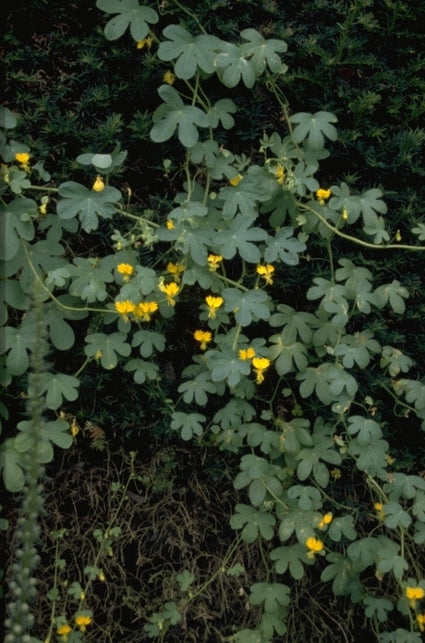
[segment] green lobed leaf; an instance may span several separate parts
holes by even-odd
[[[109,219],[115,213],[116,209],[115,205],[121,198],[121,193],[116,189],[107,185],[102,191],[98,192],[91,190],[80,184],[72,181],[68,181],[59,186],[58,191],[60,198],[57,204],[57,213],[60,218],[65,219],[72,219],[78,215],[83,229],[87,232],[97,229],[99,221],[98,217]]]
[[[303,563],[306,559],[306,555],[305,546],[299,543],[296,543],[288,546],[281,546],[274,549],[270,552],[270,559],[275,562],[275,569],[278,574],[283,574],[288,570],[294,580],[300,580],[304,575],[304,568]]]
[[[18,253],[21,247],[20,240],[31,241],[34,237],[34,227],[30,216],[38,211],[36,202],[31,199],[25,198],[16,198],[6,205],[0,203],[0,233],[2,240],[0,247],[0,260],[9,261]]]
[[[25,484],[24,467],[22,456],[22,453],[17,450],[15,446],[15,438],[9,438],[0,445],[0,470],[2,474],[5,487],[10,493],[16,493],[22,490]]]
[[[248,28],[241,31],[242,38],[250,42],[241,45],[239,50],[249,58],[257,76],[260,76],[265,70],[267,66],[272,73],[282,73],[287,70],[287,66],[282,62],[278,52],[287,52],[287,46],[284,41],[275,39],[266,39],[256,30],[252,28]]]
[[[252,62],[248,60],[248,54],[244,53],[241,47],[231,43],[224,42],[221,48],[223,50],[216,56],[216,64],[218,68],[218,72],[221,82],[227,87],[232,88],[239,84],[241,80],[247,88],[252,88],[255,83],[256,78],[256,74],[254,66]]]
[[[293,131],[294,140],[298,143],[305,141],[313,150],[319,150],[323,148],[325,143],[325,137],[333,141],[337,139],[337,130],[332,124],[338,121],[336,116],[326,111],[319,111],[314,114],[302,112],[294,114],[290,117],[290,121],[296,125]]]
[[[118,355],[126,357],[130,355],[131,349],[130,345],[126,341],[126,336],[122,333],[116,332],[108,335],[104,333],[95,333],[87,336],[86,341],[85,354],[90,357],[94,357],[100,354],[100,361],[103,367],[108,370],[115,368],[118,362]]]
[[[274,535],[274,526],[276,521],[273,515],[263,511],[260,511],[249,505],[241,504],[237,504],[235,508],[236,513],[231,516],[230,521],[230,526],[234,529],[242,529],[241,536],[244,541],[248,543],[252,543],[260,536],[267,540],[271,540]]]
[[[264,603],[264,610],[269,613],[278,611],[279,606],[285,606],[289,605],[290,599],[290,588],[282,583],[266,583],[262,582],[251,585],[251,592],[249,598],[250,602],[254,605],[258,605]]]
[[[115,40],[122,36],[129,26],[131,35],[136,42],[144,39],[149,32],[149,23],[153,24],[157,23],[159,19],[158,15],[152,8],[145,6],[139,4],[138,0],[97,0],[96,4],[97,8],[109,14],[119,14],[108,21],[104,29],[105,35],[108,40]]]
[[[181,26],[173,24],[167,26],[163,31],[163,35],[169,40],[160,42],[158,50],[158,56],[160,60],[167,61],[176,60],[174,70],[177,77],[183,79],[188,80],[194,76],[198,68],[207,74],[211,74],[215,72],[215,65],[214,63],[217,51],[221,46],[221,41],[214,36],[202,34],[203,35],[194,36]]]
[[[199,436],[203,434],[204,429],[203,424],[207,418],[203,414],[195,413],[173,412],[170,426],[172,430],[179,431],[183,440],[188,441],[195,435]]]
[[[274,237],[269,236],[266,240],[266,248],[264,252],[264,258],[267,263],[272,263],[279,259],[279,260],[288,265],[297,265],[299,262],[299,253],[304,251],[306,247],[305,243],[301,242],[293,237],[293,228],[284,227],[284,228],[279,229]]]
[[[157,364],[136,358],[128,361],[125,366],[124,370],[129,372],[133,372],[134,381],[138,384],[142,384],[150,380],[160,380],[159,365]]]
[[[199,136],[198,127],[208,127],[209,123],[207,114],[198,107],[191,105],[185,105],[176,90],[172,87],[168,85],[162,85],[158,90],[159,95],[164,101],[155,111],[153,115],[153,126],[150,133],[151,138],[155,142],[163,142],[170,139],[174,134],[177,128],[177,136],[184,147],[191,148],[197,143]]]

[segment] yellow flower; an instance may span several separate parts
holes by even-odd
[[[163,81],[168,84],[171,85],[173,85],[175,81],[175,77],[174,73],[169,70],[167,70],[164,75],[163,77]]]
[[[417,620],[418,626],[421,632],[424,632],[425,630],[425,613],[423,613],[417,615]]]
[[[149,36],[145,38],[139,41],[138,41],[136,45],[137,49],[142,49],[145,47],[148,49],[150,49],[153,43],[153,38],[150,36]]]
[[[170,306],[174,306],[176,302],[175,302],[174,298],[179,291],[179,286],[176,282],[172,282],[168,284],[163,284],[165,283],[160,282],[158,286],[160,291],[164,293],[167,298],[167,302]]]
[[[5,183],[9,183],[10,179],[9,169],[8,166],[2,163],[0,166],[1,177],[4,181]]]
[[[253,357],[252,363],[254,370],[256,374],[256,384],[260,384],[264,381],[264,377],[263,373],[270,365],[270,359],[263,357]]]
[[[208,307],[208,318],[215,318],[217,309],[221,307],[224,301],[222,297],[218,296],[217,297],[208,295],[205,299],[206,303]]]
[[[208,264],[210,271],[215,271],[218,269],[219,265],[223,258],[222,255],[218,255],[210,254],[207,259]]]
[[[30,157],[29,153],[23,152],[19,153],[16,153],[15,156],[15,160],[19,163],[24,164],[28,164]]]
[[[123,281],[128,282],[131,276],[134,272],[134,267],[130,264],[125,263],[121,263],[117,265],[117,272],[123,276]]]
[[[66,623],[57,628],[57,635],[61,637],[63,641],[67,641],[69,633],[73,630],[72,629],[69,624]]]
[[[80,615],[75,618],[75,622],[80,631],[84,632],[86,630],[86,626],[91,624],[92,620],[90,616],[86,616]]]
[[[418,586],[413,587],[409,586],[405,588],[405,593],[408,600],[412,608],[415,608],[416,604],[416,601],[420,600],[425,597],[425,592],[423,588]]]
[[[383,510],[383,504],[380,502],[375,502],[373,506],[377,514],[378,519],[382,521],[385,519],[385,514]]]
[[[283,184],[285,175],[284,167],[279,164],[277,167],[276,172],[276,179],[279,184]]]
[[[270,264],[265,264],[267,265],[258,265],[256,269],[257,274],[259,274],[265,281],[266,285],[271,285],[273,282],[272,276],[275,270],[274,266]]]
[[[333,468],[330,473],[333,479],[336,480],[340,479],[342,475],[341,472],[342,471],[338,468]]]
[[[128,319],[128,314],[134,312],[134,311],[136,307],[134,303],[129,300],[124,300],[126,301],[121,301],[115,302],[115,308],[118,313],[122,315],[123,318],[127,323]]]
[[[103,181],[101,176],[99,175],[98,175],[92,187],[92,190],[96,192],[100,192],[104,190],[105,186],[104,181]]]
[[[39,212],[42,217],[46,216],[47,212],[47,207],[49,200],[50,199],[46,196],[45,196],[41,198],[41,203],[38,208]]]
[[[153,301],[142,302],[138,303],[134,311],[134,315],[136,319],[140,319],[147,322],[151,320],[151,315],[158,310],[159,306],[157,302]]]
[[[327,525],[328,525],[332,522],[333,518],[333,515],[330,511],[323,516],[318,525],[318,528],[321,529],[325,529]]]
[[[239,352],[239,359],[243,361],[247,361],[252,359],[255,355],[255,350],[251,347],[250,347],[246,349],[240,349]]]
[[[327,189],[319,188],[316,192],[316,197],[319,201],[324,203],[324,201],[330,198],[331,194],[331,190]]]
[[[397,242],[401,242],[402,238],[401,233],[399,229],[397,229],[395,237],[395,239]]]
[[[98,575],[99,581],[104,582],[106,581],[106,578],[104,573],[102,569],[100,570]]]
[[[80,432],[80,428],[75,418],[73,418],[70,427],[70,431],[73,438],[75,438],[78,434]]]
[[[348,210],[347,209],[345,205],[342,210],[342,218],[344,221],[348,220],[349,216]]]
[[[310,558],[314,558],[315,555],[320,552],[324,549],[324,546],[322,541],[313,537],[309,537],[305,543],[306,547],[310,550],[307,553],[307,557]]]
[[[210,331],[195,330],[194,335],[194,339],[199,342],[200,342],[200,348],[201,350],[205,350],[207,346],[207,342],[208,344],[212,339],[212,335]]]
[[[185,266],[181,264],[177,264],[170,262],[169,261],[166,268],[169,273],[173,275],[177,282],[180,278],[180,275],[184,272],[185,268]]]
[[[98,361],[102,358],[103,354],[101,350],[97,350],[95,354],[94,353],[94,358],[97,362]]]
[[[31,155],[25,152],[20,152],[22,153],[16,153],[14,159],[19,163],[21,168],[26,172],[30,172],[31,169],[29,165],[30,156]]]
[[[167,229],[171,230],[175,228],[174,222],[171,220],[169,218],[166,222],[166,225]]]
[[[242,174],[238,174],[229,180],[230,185],[234,187],[235,187],[238,185],[242,178]]]

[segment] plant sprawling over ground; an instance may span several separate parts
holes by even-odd
[[[7,500],[18,497],[2,526],[11,532],[6,641],[214,641],[270,643],[279,640],[354,640],[365,635],[384,643],[415,643],[425,630],[425,510],[423,268],[425,245],[423,131],[424,96],[423,55],[416,25],[425,10],[394,2],[312,0],[301,7],[239,0],[230,18],[227,2],[139,4],[139,0],[101,0],[66,7],[52,0],[40,18],[45,2],[17,4],[3,38],[6,68],[5,103],[0,112],[3,329],[2,364],[4,434],[0,459]],[[41,21],[37,34],[18,19],[30,11]]]

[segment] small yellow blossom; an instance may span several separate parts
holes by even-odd
[[[418,626],[420,631],[423,632],[425,631],[425,613],[423,613],[417,615],[417,620]]]
[[[9,183],[10,181],[10,177],[8,165],[2,164],[0,166],[1,177],[5,183]]]
[[[129,300],[124,300],[126,301],[121,301],[115,302],[115,308],[118,313],[122,315],[123,318],[127,323],[128,319],[128,314],[134,312],[134,311],[136,307],[134,303]]]
[[[283,166],[279,164],[277,167],[276,172],[276,179],[279,184],[283,184],[285,175],[285,172]]]
[[[42,217],[46,216],[47,212],[47,206],[49,202],[49,198],[47,196],[43,196],[41,200],[41,203],[39,207],[38,208],[39,212]]]
[[[75,618],[75,622],[80,631],[84,632],[86,629],[87,625],[90,625],[92,621],[91,616],[86,616],[80,615]]]
[[[180,275],[184,272],[185,268],[184,264],[180,264],[169,262],[166,268],[169,273],[173,275],[177,282],[178,281],[180,280]]]
[[[328,189],[319,188],[316,192],[316,197],[319,201],[321,203],[329,199],[331,195],[331,191],[332,190]]]
[[[397,242],[401,242],[402,238],[401,233],[399,229],[397,229],[395,237],[395,239]]]
[[[104,190],[105,188],[105,184],[100,175],[98,175],[92,187],[92,190],[96,192],[100,192]]]
[[[137,49],[143,49],[145,46],[148,50],[149,49],[152,47],[153,42],[153,38],[150,36],[149,36],[145,38],[139,41],[138,41],[136,45]]]
[[[341,470],[338,468],[333,468],[330,473],[333,479],[336,480],[340,479],[342,475]]]
[[[215,318],[217,309],[221,307],[224,301],[222,297],[218,296],[212,296],[210,295],[205,298],[206,303],[208,307],[208,318]]]
[[[57,628],[57,635],[61,637],[63,641],[67,642],[68,636],[72,630],[71,626],[66,623]]]
[[[263,373],[270,365],[270,359],[263,357],[253,357],[252,363],[254,370],[256,374],[256,384],[260,384],[264,381],[264,377]]]
[[[70,427],[70,431],[73,438],[75,438],[78,434],[80,432],[80,428],[75,418],[73,418]]]
[[[416,602],[424,598],[425,594],[425,590],[421,587],[417,586],[413,587],[409,586],[405,588],[405,593],[406,597],[409,601],[410,605],[413,609],[416,607]]]
[[[167,229],[172,230],[175,228],[174,222],[171,220],[169,219],[166,221],[166,225]]]
[[[139,319],[143,321],[149,322],[153,313],[157,311],[159,307],[158,303],[155,301],[144,301],[146,302],[141,302],[137,304],[133,313],[137,321]]]
[[[235,187],[238,185],[242,178],[242,174],[238,174],[229,180],[230,185],[234,187]]]
[[[159,290],[165,294],[167,299],[167,302],[170,306],[174,306],[176,302],[174,298],[179,292],[179,287],[178,283],[174,282],[168,283],[170,284],[165,284],[160,282],[158,286]]]
[[[163,80],[166,84],[173,85],[175,81],[175,77],[174,73],[169,70],[168,70],[164,73]]]
[[[318,528],[322,530],[324,529],[332,522],[333,518],[333,515],[330,511],[323,516],[318,525]]]
[[[94,358],[97,362],[98,361],[102,358],[103,354],[101,350],[97,350],[95,354],[94,353]]]
[[[200,348],[201,350],[205,350],[207,346],[207,342],[208,344],[212,339],[212,335],[210,331],[195,330],[194,335],[194,339],[199,342],[200,342]]]
[[[308,558],[313,558],[316,554],[321,552],[324,548],[323,542],[320,540],[313,537],[309,537],[305,543],[306,547],[310,550],[306,553]]]
[[[223,256],[222,255],[218,255],[210,254],[207,259],[208,264],[210,271],[215,271],[219,268],[219,263],[223,260]]]
[[[382,521],[385,519],[385,514],[383,510],[383,504],[380,502],[375,502],[373,506],[377,514],[378,519]]]
[[[391,465],[395,462],[395,458],[391,456],[388,454],[386,454],[385,459],[388,464]]]
[[[102,569],[100,570],[98,575],[99,581],[104,582],[106,581],[106,578],[104,573]]]
[[[267,265],[258,265],[256,269],[257,274],[259,274],[265,281],[266,285],[271,285],[273,282],[272,276],[275,271],[275,270],[274,266],[270,264],[265,264]]]
[[[346,206],[343,206],[342,211],[342,218],[344,221],[348,220],[349,216],[348,210],[347,210]]]
[[[15,156],[15,160],[19,163],[24,164],[28,164],[30,157],[29,153],[23,152],[19,153],[16,153]]]
[[[121,263],[117,265],[117,272],[123,276],[123,281],[128,282],[130,278],[133,274],[134,272],[134,268],[131,264],[125,263]]]
[[[250,360],[255,357],[255,350],[251,347],[250,347],[246,349],[240,349],[239,352],[239,359],[243,361],[247,361]]]

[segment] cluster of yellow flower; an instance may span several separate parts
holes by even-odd
[[[275,270],[274,266],[270,264],[265,264],[267,265],[258,265],[256,269],[257,274],[261,276],[260,277],[264,279],[266,284],[268,285],[272,285],[273,281],[272,277]]]
[[[417,602],[425,598],[425,591],[423,587],[419,585],[414,586],[407,586],[405,589],[405,595],[409,602],[410,607],[415,610],[417,606]],[[425,613],[416,613],[416,620],[418,627],[421,632],[425,632]]]
[[[314,537],[310,537],[306,540],[305,544],[308,550],[307,554],[306,554],[308,558],[312,559],[318,554],[324,554],[324,543],[319,539]],[[322,516],[318,524],[318,529],[324,530],[333,521],[333,515],[330,511]]]
[[[87,626],[91,624],[92,620],[91,616],[85,615],[79,615],[75,617],[75,623],[76,627],[78,627],[81,632],[85,632]],[[62,641],[65,642],[68,640],[69,635],[72,631],[73,628],[66,622],[57,628],[57,635],[60,636]]]
[[[261,384],[264,380],[264,371],[270,367],[270,361],[267,357],[256,356],[255,350],[251,346],[246,349],[239,349],[239,358],[243,361],[251,361],[254,371],[256,375],[256,383]]]
[[[156,301],[147,301],[136,304],[129,300],[115,302],[115,310],[121,315],[125,322],[129,321],[129,314],[133,315],[135,321],[150,321],[152,314],[157,311],[159,306]]]

